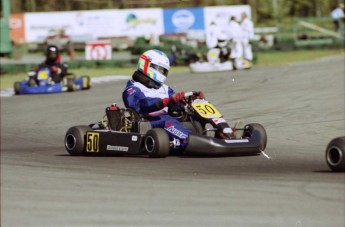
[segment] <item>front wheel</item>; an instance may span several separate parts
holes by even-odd
[[[332,170],[337,172],[341,172],[345,171],[345,136],[343,137],[338,137],[330,141],[326,149],[326,161],[328,165]]]
[[[149,130],[146,134],[144,140],[144,148],[145,150],[151,158],[162,158],[168,156],[170,148],[170,141],[167,133],[164,129],[160,128],[156,128]]]
[[[245,128],[242,138],[250,138],[254,133],[254,131],[257,131],[260,136],[260,144],[259,149],[260,151],[264,151],[266,147],[267,143],[267,134],[265,128],[260,124],[256,123],[252,123],[247,125],[243,128]]]
[[[16,95],[19,95],[20,93],[21,87],[21,83],[17,81],[17,82],[14,83],[14,91]]]
[[[80,77],[82,78],[82,83],[83,84],[82,87],[83,90],[86,90],[91,88],[91,80],[89,76],[85,75]]]
[[[90,128],[89,126],[76,126],[69,128],[65,135],[65,147],[69,154],[75,156],[79,156],[85,154],[85,140],[86,132],[91,129]]]
[[[75,80],[71,78],[67,78],[67,91],[72,92],[76,90],[76,85],[74,81]]]

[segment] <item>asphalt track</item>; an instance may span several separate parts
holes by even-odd
[[[178,91],[203,90],[206,96],[220,111],[231,124],[241,118],[245,123],[258,122],[265,126],[269,139],[266,152],[272,159],[267,159],[263,155],[240,157],[180,157],[172,156],[162,159],[150,159],[146,157],[72,157],[66,153],[63,142],[65,133],[70,126],[88,124],[100,120],[106,106],[114,102],[122,105],[121,93],[126,81],[116,81],[94,85],[90,91],[44,95],[1,97],[1,227],[34,226],[218,226],[333,227],[343,227],[345,222],[345,174],[331,172],[325,162],[324,153],[328,142],[335,137],[345,135],[344,78],[344,55],[311,62],[275,67],[256,67],[251,70],[208,74],[169,74],[168,83]]]

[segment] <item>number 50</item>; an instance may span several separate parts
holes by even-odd
[[[88,132],[87,135],[87,140],[86,151],[89,152],[99,152],[99,133]]]

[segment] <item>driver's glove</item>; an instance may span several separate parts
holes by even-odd
[[[62,70],[58,67],[54,66],[51,67],[52,72],[56,74],[60,74]]]
[[[197,94],[195,98],[200,99],[205,99],[205,96],[203,92],[201,91],[200,90],[198,96]]]
[[[162,102],[163,106],[167,107],[168,105],[169,107],[170,102],[174,101],[172,102],[177,103],[183,100],[184,96],[185,95],[183,91],[182,92],[178,92],[176,93],[172,96],[171,97],[162,99]]]

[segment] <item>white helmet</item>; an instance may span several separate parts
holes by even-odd
[[[140,72],[160,85],[162,85],[165,81],[169,71],[170,67],[170,63],[168,58],[166,54],[161,51],[154,49],[156,50],[149,50],[143,53],[140,57],[138,63],[138,71]]]
[[[224,32],[220,32],[217,36],[218,44],[219,47],[226,47],[228,44],[228,37]]]

